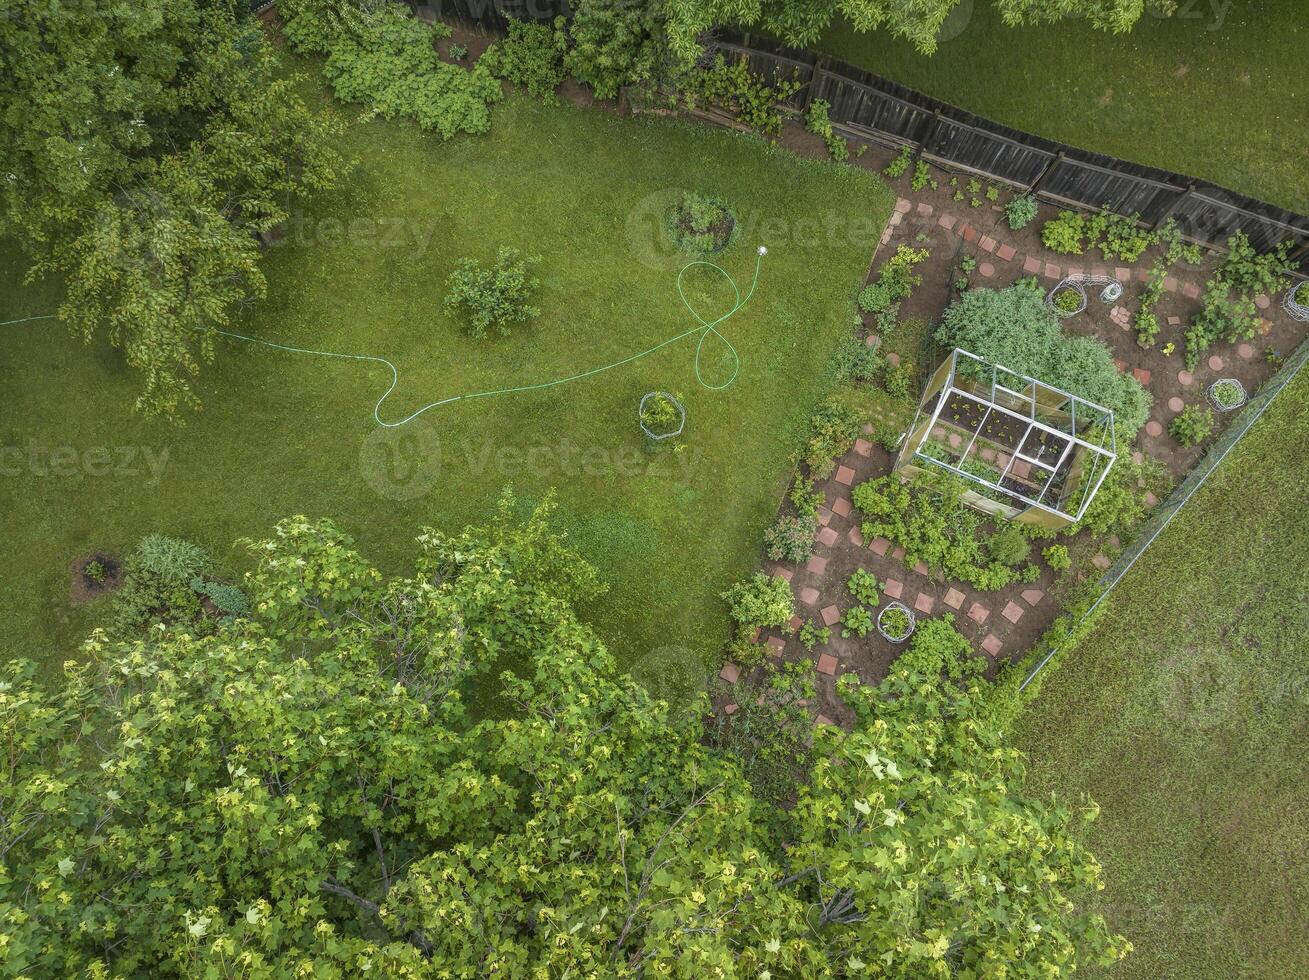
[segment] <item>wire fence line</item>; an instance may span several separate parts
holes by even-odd
[[[1291,382],[1309,359],[1309,340],[1305,340],[1288,358],[1274,375],[1243,408],[1237,418],[1221,434],[1207,453],[1148,519],[1137,537],[1106,572],[1100,581],[1101,591],[1095,601],[1066,635],[1075,639],[1081,626],[1097,609],[1114,588],[1147,550],[1259,419],[1281,391]],[[1020,694],[1067,643],[1067,639],[1052,647],[1023,680],[1018,689]]]

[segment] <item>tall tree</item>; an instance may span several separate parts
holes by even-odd
[[[56,685],[41,684],[26,665],[8,663],[0,687],[0,731],[10,762],[0,777],[0,960],[6,973],[29,975],[483,975],[822,975],[866,971],[904,978],[1007,967],[1012,976],[1040,976],[1122,954],[1121,943],[1070,903],[1097,883],[1098,868],[1076,841],[1070,815],[1022,796],[1016,761],[978,711],[976,693],[920,678],[845,694],[863,706],[855,732],[821,731],[814,779],[789,817],[757,798],[734,756],[711,748],[702,735],[703,702],[675,711],[622,673],[569,606],[599,588],[594,572],[547,524],[548,507],[517,523],[508,506],[494,525],[453,536],[424,531],[412,576],[384,579],[329,522],[283,521],[272,539],[250,545],[259,565],[246,579],[253,613],[204,637],[158,628],[144,641],[112,645],[97,634]]]
[[[84,0],[74,3],[15,0],[0,19],[0,235],[14,236],[33,258],[33,274],[65,277],[69,292],[59,314],[88,338],[102,332],[145,377],[138,408],[169,414],[196,401],[189,379],[212,354],[212,328],[225,322],[235,303],[263,293],[255,236],[283,220],[294,196],[330,185],[343,165],[330,144],[331,126],[310,112],[294,92],[292,80],[276,77],[274,60],[258,26],[240,0]]]

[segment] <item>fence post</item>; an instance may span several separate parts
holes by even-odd
[[[1169,204],[1160,218],[1156,220],[1153,226],[1154,230],[1160,228],[1168,219],[1172,217],[1183,204],[1192,197],[1195,192],[1196,185],[1192,182],[1173,199]]]
[[[926,125],[922,136],[917,142],[912,158],[916,162],[936,135],[942,121],[942,111],[938,108]]]
[[[1062,164],[1065,159],[1065,155],[1064,151],[1060,150],[1047,163],[1045,167],[1034,181],[1027,187],[1027,193],[1035,195],[1039,193],[1040,188],[1050,174]]]
[[[1289,257],[1289,261],[1295,265],[1300,265],[1309,260],[1309,238],[1301,243],[1299,247],[1292,251]]]
[[[802,89],[803,94],[799,108],[799,112],[803,114],[808,108],[814,97],[814,93],[820,78],[830,63],[830,58],[824,55],[819,57],[811,68],[808,79]]]

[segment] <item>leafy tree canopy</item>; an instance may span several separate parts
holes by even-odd
[[[33,257],[33,274],[63,276],[69,290],[59,315],[88,338],[102,332],[145,377],[138,408],[168,414],[197,402],[189,380],[212,354],[212,328],[225,322],[234,304],[263,292],[256,237],[285,218],[289,199],[333,183],[343,164],[330,145],[331,125],[310,112],[293,91],[293,80],[275,77],[273,57],[246,5],[238,0],[86,0],[76,3],[19,2],[0,18],[0,232],[16,237]]]
[[[251,549],[258,563],[246,580],[253,613],[201,638],[160,627],[146,640],[112,645],[97,633],[56,683],[41,683],[27,664],[9,662],[0,685],[0,722],[10,762],[0,783],[0,958],[8,975],[392,976],[557,975],[758,976],[869,972],[892,976],[1051,975],[1123,955],[1125,944],[1072,902],[1098,883],[1098,867],[1078,841],[1089,813],[1038,803],[1022,793],[1020,762],[981,709],[982,691],[902,672],[880,688],[841,687],[860,718],[852,734],[824,726],[813,743],[814,772],[789,814],[757,798],[734,756],[707,745],[700,721],[703,703],[675,712],[622,673],[570,605],[597,592],[596,573],[548,525],[548,504],[517,522],[509,499],[494,525],[460,534],[421,533],[412,576],[385,579],[331,523],[291,518]],[[495,702],[472,704],[494,664],[504,669]]]

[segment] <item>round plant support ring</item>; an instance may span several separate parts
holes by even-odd
[[[1116,278],[1105,276],[1078,275],[1065,277],[1046,295],[1045,305],[1061,319],[1076,315],[1084,311],[1089,303],[1085,286],[1104,286],[1099,295],[1100,300],[1107,303],[1115,301],[1122,296],[1123,288]],[[1065,290],[1074,292],[1078,297],[1078,303],[1075,308],[1064,310],[1055,303],[1055,296]]]
[[[876,623],[878,631],[884,638],[893,643],[904,643],[913,633],[916,626],[914,614],[908,607],[896,600],[885,605],[879,612]],[[887,626],[885,622],[887,614],[892,611],[898,611],[903,613],[907,624],[903,635],[895,635]]]
[[[1289,316],[1298,321],[1309,322],[1309,278],[1298,282],[1289,288],[1284,297],[1283,306]]]
[[[686,417],[685,409],[673,395],[663,391],[651,391],[642,396],[638,409],[638,422],[644,434],[653,441],[660,441],[675,437],[681,434],[684,429]],[[663,398],[676,409],[678,421],[675,429],[661,433],[657,433],[648,428],[644,421],[645,410],[650,400],[656,398]]]
[[[1246,391],[1239,380],[1231,378],[1224,378],[1216,381],[1209,387],[1207,393],[1209,402],[1220,412],[1232,411],[1244,405],[1248,397]],[[1224,395],[1219,392],[1230,392],[1230,395]]]

